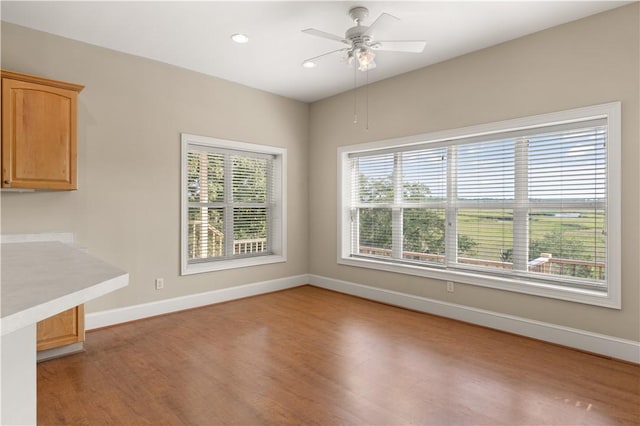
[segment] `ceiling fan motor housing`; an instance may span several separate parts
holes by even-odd
[[[355,48],[359,47],[363,45],[367,45],[371,41],[371,37],[367,35],[363,35],[369,27],[365,26],[358,25],[351,28],[346,31],[345,38],[346,40],[350,41]]]

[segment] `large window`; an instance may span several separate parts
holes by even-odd
[[[285,257],[284,216],[285,209],[284,194],[284,181],[285,153],[284,149],[182,134],[182,273],[185,274],[284,261]]]
[[[620,103],[603,105],[404,139],[340,148],[341,175],[339,263],[381,269],[487,286],[613,307],[620,307],[620,187],[619,174],[620,152]]]

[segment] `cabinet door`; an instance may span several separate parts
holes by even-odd
[[[77,189],[76,165],[77,159],[76,115],[77,105],[77,95],[75,91],[7,78],[2,78],[2,187],[67,190]]]
[[[73,308],[46,319],[37,323],[37,351],[44,350],[65,345],[84,341],[84,304]]]

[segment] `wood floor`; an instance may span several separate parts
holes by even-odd
[[[640,424],[640,367],[472,325],[400,309],[308,286],[130,323],[88,333],[85,353],[40,363],[38,367],[38,424],[103,425],[181,424],[198,425],[261,425],[265,424],[382,425],[418,424],[425,425],[589,425]]]

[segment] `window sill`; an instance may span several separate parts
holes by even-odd
[[[374,259],[344,258],[339,257],[337,263],[343,265],[358,267],[416,276],[479,286],[550,298],[616,309],[621,309],[620,298],[610,291],[606,293],[590,290],[567,287],[559,285],[544,284],[503,277],[483,275],[464,271],[439,270],[431,268],[404,264],[395,264]]]
[[[286,262],[286,257],[281,255],[269,255],[267,256],[260,256],[220,261],[198,263],[182,265],[181,275],[189,275],[210,272],[254,266],[269,264]]]

